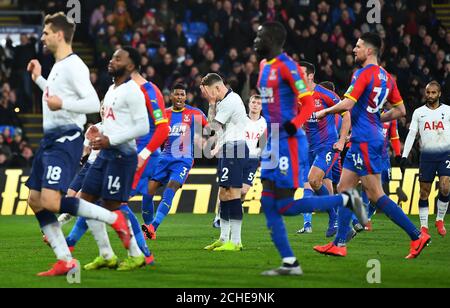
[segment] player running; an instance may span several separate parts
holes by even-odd
[[[414,111],[408,135],[405,144],[400,167],[404,170],[406,168],[408,156],[412,148],[417,132],[419,132],[421,143],[421,150],[419,176],[420,188],[419,213],[422,230],[423,233],[428,233],[428,226],[429,204],[428,200],[434,179],[436,175],[439,177],[439,194],[437,204],[438,211],[435,224],[438,232],[441,236],[446,236],[446,230],[444,224],[444,219],[447,212],[449,202],[450,178],[450,107],[440,103],[441,89],[440,85],[436,81],[432,81],[426,85],[425,94],[426,104]]]
[[[245,196],[253,185],[256,172],[260,164],[260,159],[262,150],[266,142],[267,126],[266,120],[261,116],[262,108],[262,99],[260,95],[252,95],[249,100],[249,109],[248,118],[250,119],[245,128],[245,137],[249,151],[249,159],[244,167],[243,178],[243,186],[241,192],[241,197],[243,203],[245,200]],[[220,206],[213,223],[213,227],[220,228]],[[217,203],[220,203],[219,199]]]
[[[82,132],[86,119],[85,114],[98,112],[100,108],[100,103],[96,93],[89,79],[89,70],[80,58],[73,53],[71,45],[76,26],[74,22],[61,12],[53,15],[47,15],[44,20],[44,27],[41,40],[54,56],[56,61],[46,81],[41,74],[41,66],[37,60],[30,61],[28,67],[33,79],[43,92],[43,119],[44,137],[35,156],[31,173],[26,185],[30,190],[28,203],[36,215],[43,233],[47,238],[58,260],[49,271],[37,274],[41,276],[49,276],[64,275],[79,264],[72,257],[59,224],[54,213],[65,213],[100,220],[112,225],[123,241],[127,248],[130,240],[130,232],[125,215],[119,211],[114,212],[89,204],[69,201],[77,198],[63,198],[71,181],[75,175],[83,149],[83,141]]]
[[[176,193],[182,186],[185,182],[194,163],[194,140],[196,132],[202,134],[202,128],[208,125],[206,117],[201,110],[190,106],[186,104],[187,95],[186,88],[183,84],[177,84],[172,88],[170,99],[173,107],[166,109],[170,125],[170,131],[169,136],[165,143],[154,173],[149,184],[149,195],[153,196],[160,186],[166,185],[162,199],[157,210],[156,216],[150,224],[143,224],[142,229],[148,239],[156,239],[156,231],[170,211],[173,199]]]
[[[259,27],[254,44],[254,49],[261,60],[258,84],[263,100],[263,114],[268,124],[268,143],[262,157],[261,170],[261,176],[263,187],[261,203],[273,241],[282,258],[282,267],[261,273],[268,276],[283,275],[299,275],[303,273],[289,243],[282,215],[296,215],[319,211],[328,211],[333,208],[348,207],[355,211],[362,220],[366,219],[363,205],[356,189],[339,195],[313,197],[294,200],[295,190],[306,182],[306,173],[309,169],[308,158],[308,144],[304,131],[300,128],[311,116],[314,110],[314,104],[311,93],[306,83],[303,72],[297,63],[283,52],[283,47],[287,34],[285,28],[279,22],[268,22]]]
[[[315,66],[311,63],[302,60],[299,65],[305,72],[308,87],[313,90],[312,97],[314,101],[314,112],[311,118],[305,123],[304,127],[309,145],[309,165],[311,166],[308,177],[308,183],[305,184],[304,195],[304,199],[313,195],[333,195],[332,172],[335,164],[339,163],[340,153],[344,149],[346,137],[348,135],[351,123],[350,122],[350,113],[344,113],[341,115],[343,119],[339,134],[336,127],[336,120],[335,115],[330,115],[319,120],[315,116],[316,112],[335,105],[341,101],[337,94],[321,85],[316,84],[314,80],[315,76]],[[337,231],[337,214],[332,208],[329,213],[329,222],[326,236],[331,237],[335,235]],[[312,214],[308,213],[304,215],[304,227],[296,233],[312,233]]]
[[[340,191],[356,187],[360,180],[368,196],[369,200],[385,213],[390,219],[404,230],[411,237],[411,248],[407,259],[416,258],[430,241],[430,236],[420,232],[400,208],[383,192],[380,175],[383,168],[383,163],[382,159],[384,143],[383,129],[382,122],[394,120],[407,114],[394,79],[383,68],[378,65],[378,57],[382,43],[380,37],[373,33],[364,33],[358,41],[354,50],[356,62],[362,63],[362,68],[354,73],[350,87],[345,95],[345,99],[333,107],[322,110],[317,115],[318,119],[331,114],[340,113],[351,109],[352,124],[351,147],[346,156],[344,167],[338,189]],[[351,212],[343,207],[338,214],[339,227],[335,241],[323,246],[313,247],[317,252],[335,256],[347,256],[346,239],[350,228]],[[390,102],[393,108],[388,112],[380,114],[386,101]],[[364,226],[368,222],[359,221]]]

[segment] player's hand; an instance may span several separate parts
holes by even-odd
[[[400,168],[402,173],[404,173],[408,164],[408,162],[407,158],[403,157],[402,157],[400,161]]]
[[[90,142],[91,147],[95,150],[99,150],[106,149],[110,147],[110,142],[108,137],[104,135],[100,134],[100,136],[93,138],[95,139]]]
[[[327,114],[326,109],[322,109],[324,110],[321,110],[315,113],[315,115],[318,120],[324,118]]]
[[[136,170],[137,170],[141,169],[144,165],[146,160],[144,159],[139,155],[138,156],[138,161]]]
[[[50,96],[45,99],[47,103],[48,107],[51,111],[57,111],[62,109],[62,100],[57,96]]]
[[[290,136],[294,136],[297,132],[297,127],[290,121],[286,121],[283,125],[283,127],[288,134]]]
[[[91,142],[96,138],[100,136],[101,134],[97,126],[93,125],[89,127],[85,135],[86,139],[87,139]]]
[[[38,60],[34,59],[28,63],[27,70],[28,71],[31,73],[33,81],[36,81],[42,74],[42,68]]]
[[[345,140],[343,140],[339,139],[333,146],[333,150],[337,152],[342,152],[345,146]]]
[[[210,104],[215,104],[216,102],[211,96],[208,90],[205,86],[201,85],[200,87],[202,95],[208,102]]]
[[[215,147],[215,148],[211,150],[211,157],[215,157],[218,153],[220,149],[218,148],[220,147]]]

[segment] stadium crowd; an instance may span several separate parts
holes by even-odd
[[[407,117],[400,119],[398,128],[401,140],[405,141],[413,111],[423,104],[423,88],[430,80],[437,80],[442,86],[442,102],[450,104],[450,31],[440,24],[431,5],[431,1],[381,0],[381,24],[368,24],[367,19],[370,8],[366,8],[366,1],[356,0],[233,0],[193,0],[189,1],[177,0],[158,1],[152,0],[111,1],[95,0],[89,2],[89,8],[83,18],[84,32],[81,36],[89,41],[95,51],[95,63],[91,73],[91,80],[100,97],[104,96],[111,82],[107,72],[108,62],[113,52],[118,46],[129,45],[136,47],[143,56],[141,66],[144,77],[153,82],[163,91],[167,104],[170,87],[180,81],[188,86],[188,103],[206,112],[208,106],[201,96],[199,87],[202,76],[209,72],[216,72],[224,76],[230,86],[246,100],[256,92],[259,64],[252,47],[258,26],[265,21],[277,20],[283,23],[288,30],[286,52],[297,60],[308,60],[316,65],[316,76],[319,81],[333,81],[337,92],[341,97],[350,83],[351,75],[357,68],[354,62],[353,47],[361,34],[368,31],[377,31],[386,42],[380,64],[396,77],[398,86],[407,108]],[[8,97],[4,90],[0,97],[1,114],[0,126],[21,126],[13,110],[18,105],[24,111],[33,109],[24,100],[34,101],[39,106],[40,93],[31,99],[31,81],[24,71],[24,67],[30,58],[37,56],[43,65],[44,76],[49,72],[53,63],[51,58],[34,39],[24,36],[19,46],[0,46],[0,86],[7,89],[11,86]],[[23,1],[24,9],[40,9],[48,13],[65,10],[66,1]],[[417,164],[419,156],[417,143],[410,156],[412,164]],[[5,148],[6,136],[0,146]],[[2,163],[1,153],[5,151],[0,149],[0,167]]]

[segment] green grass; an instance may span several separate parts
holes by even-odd
[[[432,227],[432,243],[417,260],[404,260],[409,248],[409,239],[405,234],[382,215],[377,215],[374,219],[374,233],[361,233],[349,245],[349,255],[345,258],[336,258],[319,255],[311,249],[314,245],[327,243],[324,234],[327,219],[327,215],[314,215],[314,233],[306,235],[295,235],[301,218],[295,217],[286,219],[291,243],[304,271],[304,275],[300,277],[263,277],[258,274],[264,270],[279,266],[280,259],[270,239],[263,215],[248,215],[244,216],[243,235],[244,252],[217,253],[201,250],[205,246],[217,238],[219,232],[211,227],[212,215],[175,214],[169,216],[159,230],[157,240],[149,243],[156,257],[156,265],[131,272],[119,272],[108,270],[93,272],[82,271],[80,285],[69,285],[64,277],[46,278],[35,277],[35,273],[48,269],[49,264],[55,261],[52,251],[42,243],[41,235],[34,217],[0,217],[0,287],[98,287],[207,288],[224,287],[253,288],[265,287],[272,288],[333,287],[450,287],[450,237],[440,238]],[[83,265],[97,257],[98,251],[91,235],[87,234],[77,246],[74,255]],[[381,284],[367,284],[366,277],[369,270],[366,265],[369,259],[378,259],[381,263]],[[110,237],[117,254],[122,258],[126,255],[115,234],[111,230]],[[65,226],[66,234],[71,226]],[[412,217],[416,224],[418,217]]]

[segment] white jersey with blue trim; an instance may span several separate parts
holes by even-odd
[[[55,63],[46,81],[42,76],[35,81],[43,92],[42,100],[43,122],[44,133],[56,129],[63,127],[76,127],[83,129],[86,122],[86,118],[85,114],[95,113],[99,112],[100,106],[100,102],[96,92],[90,81],[90,75],[88,67],[85,64],[76,54],[72,54]],[[51,96],[58,96],[62,101],[62,109],[57,111],[51,111],[48,107],[46,99]]]
[[[103,134],[108,137],[112,148],[116,148],[126,153],[136,152],[136,143],[135,139],[149,133],[149,122],[146,104],[145,97],[139,86],[130,79],[116,88],[115,84],[111,85],[105,96],[103,105],[104,107]]]
[[[415,137],[418,131],[420,135],[421,158],[425,160],[439,160],[443,157],[450,155],[450,106],[442,104],[439,107],[433,110],[426,105],[419,108],[414,111],[410,127],[410,133]],[[405,144],[405,153],[402,155],[409,154],[410,149],[408,139],[411,139],[408,134],[407,144]]]
[[[264,117],[261,116],[258,120],[255,121],[250,119],[249,120],[245,129],[245,134],[247,145],[249,149],[249,153],[251,158],[255,158],[259,157],[261,152],[258,148],[258,142],[265,133],[267,129],[267,123]]]

